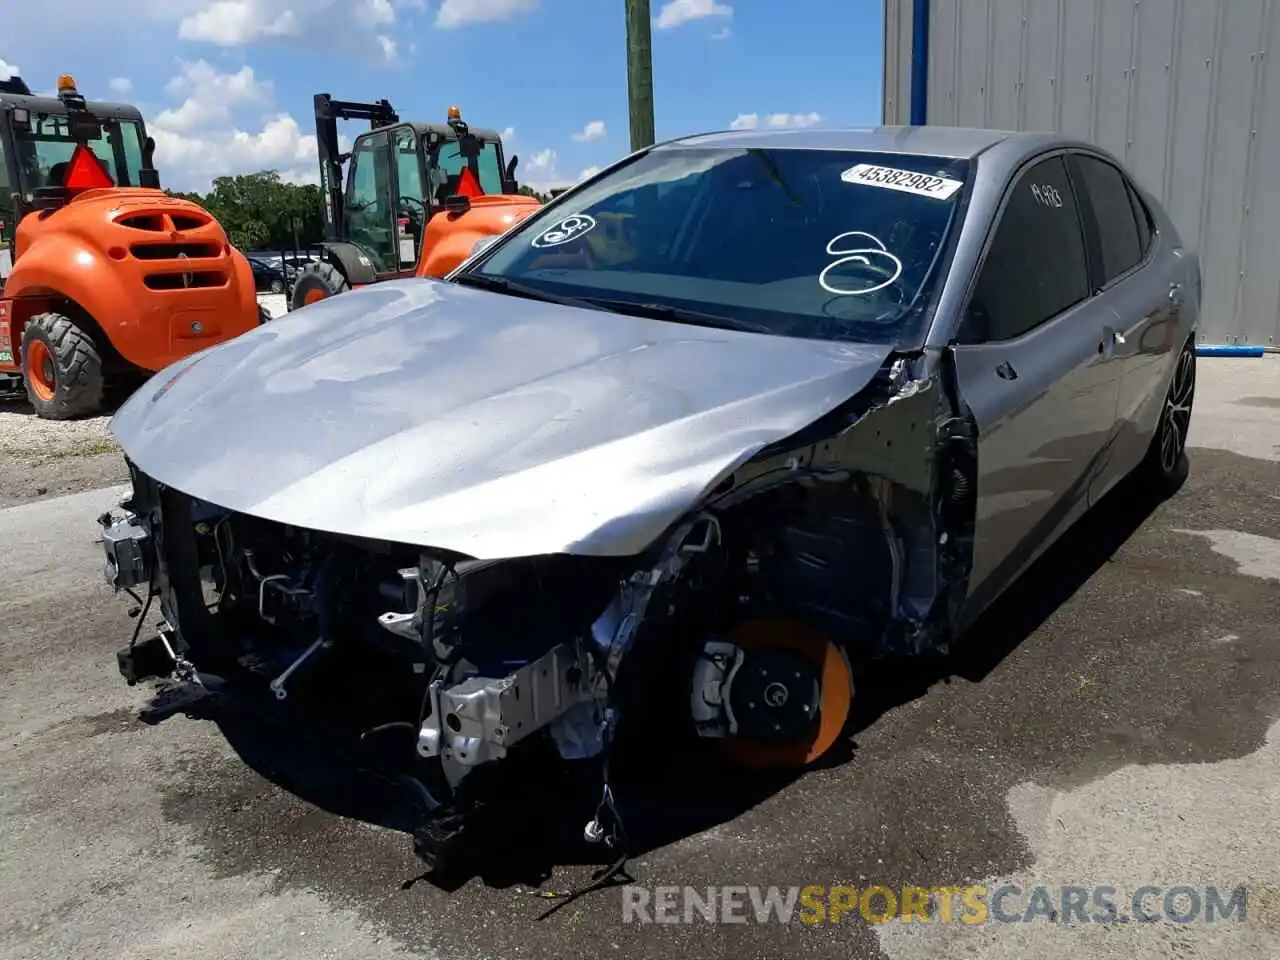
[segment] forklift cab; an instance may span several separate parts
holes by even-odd
[[[346,237],[368,257],[378,278],[413,273],[420,254],[427,222],[434,216],[467,209],[473,197],[514,193],[514,163],[505,167],[501,139],[495,131],[467,128],[456,107],[450,107],[448,124],[399,123],[369,131],[356,139],[350,157],[343,202]]]
[[[59,76],[57,97],[36,96],[18,76],[0,83],[0,239],[12,241],[17,222],[32,211],[61,205],[73,189],[96,186],[159,186],[150,158],[154,145],[147,136],[141,114],[134,106],[88,101],[77,92],[73,77]]]

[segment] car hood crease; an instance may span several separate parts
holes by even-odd
[[[784,439],[835,408],[869,383],[891,353],[891,347],[798,339],[700,327],[509,297],[435,281],[409,280],[383,283],[330,298],[161,370],[120,409],[110,426],[129,460],[157,481],[224,508],[287,524],[348,535],[438,547],[482,559],[558,553],[625,555],[637,553],[705,496],[707,490],[768,444]]]

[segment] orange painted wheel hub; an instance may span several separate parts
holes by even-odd
[[[330,295],[322,288],[316,287],[305,292],[303,296],[303,304],[306,305],[325,298]]]
[[[56,366],[53,356],[46,343],[39,339],[33,339],[27,346],[27,362],[24,376],[28,381],[37,397],[43,401],[52,401],[56,392]]]
[[[743,622],[730,631],[728,638],[750,655],[771,653],[779,658],[777,662],[803,663],[808,669],[794,671],[794,681],[802,684],[816,679],[818,715],[798,739],[782,742],[751,738],[740,733],[724,741],[730,757],[742,765],[759,769],[779,769],[803,767],[816,761],[836,744],[850,713],[854,689],[852,673],[847,657],[837,644],[815,627],[802,621],[781,617],[763,617]],[[758,698],[770,707],[783,708],[792,693],[782,684],[768,682],[763,676]],[[762,675],[767,672],[761,667],[757,672]],[[756,706],[754,697],[749,706]]]

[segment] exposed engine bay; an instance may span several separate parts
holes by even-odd
[[[937,379],[906,382],[901,364],[857,398],[798,436],[749,460],[640,556],[535,556],[480,561],[444,550],[303,529],[224,509],[158,483],[131,464],[133,491],[120,512],[102,516],[107,581],[145,605],[134,642],[118,656],[127,680],[173,675],[189,688],[242,689],[324,737],[357,744],[372,736],[402,737],[402,772],[426,800],[414,847],[431,868],[446,869],[458,856],[470,814],[512,758],[542,748],[569,762],[608,760],[620,718],[641,710],[654,691],[627,681],[627,664],[638,646],[664,647],[669,655],[662,683],[688,706],[684,725],[691,737],[720,741],[734,760],[755,767],[804,766],[831,749],[845,724],[854,692],[850,660],[887,652],[916,653],[945,643],[964,595],[973,521],[971,448],[961,420],[949,418]],[[601,805],[583,813],[587,839],[623,847],[626,833],[612,806],[607,763],[602,763]],[[148,614],[153,598],[158,604],[158,633],[147,638]]]

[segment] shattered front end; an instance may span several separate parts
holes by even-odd
[[[561,553],[481,560],[442,548],[308,529],[225,508],[159,483],[131,463],[133,494],[117,513],[102,517],[107,580],[145,605],[138,631],[158,628],[120,653],[120,670],[129,682],[172,675],[184,696],[215,694],[251,704],[310,738],[353,753],[387,737],[392,776],[424,800],[415,848],[436,869],[458,862],[494,805],[521,795],[524,776],[555,785],[545,763],[596,760],[580,769],[599,772],[600,804],[583,812],[586,839],[621,844],[626,835],[612,801],[608,760],[621,725],[659,702],[692,743],[719,744],[733,761],[752,767],[806,766],[831,749],[845,726],[854,692],[851,662],[884,653],[917,653],[944,644],[966,593],[974,515],[972,442],[964,419],[953,416],[939,375],[898,359],[856,396],[794,433],[755,452],[713,483],[639,552]],[[639,675],[627,670],[637,660],[662,666]],[[520,822],[518,811],[485,822]],[[641,723],[642,738],[663,738]]]

